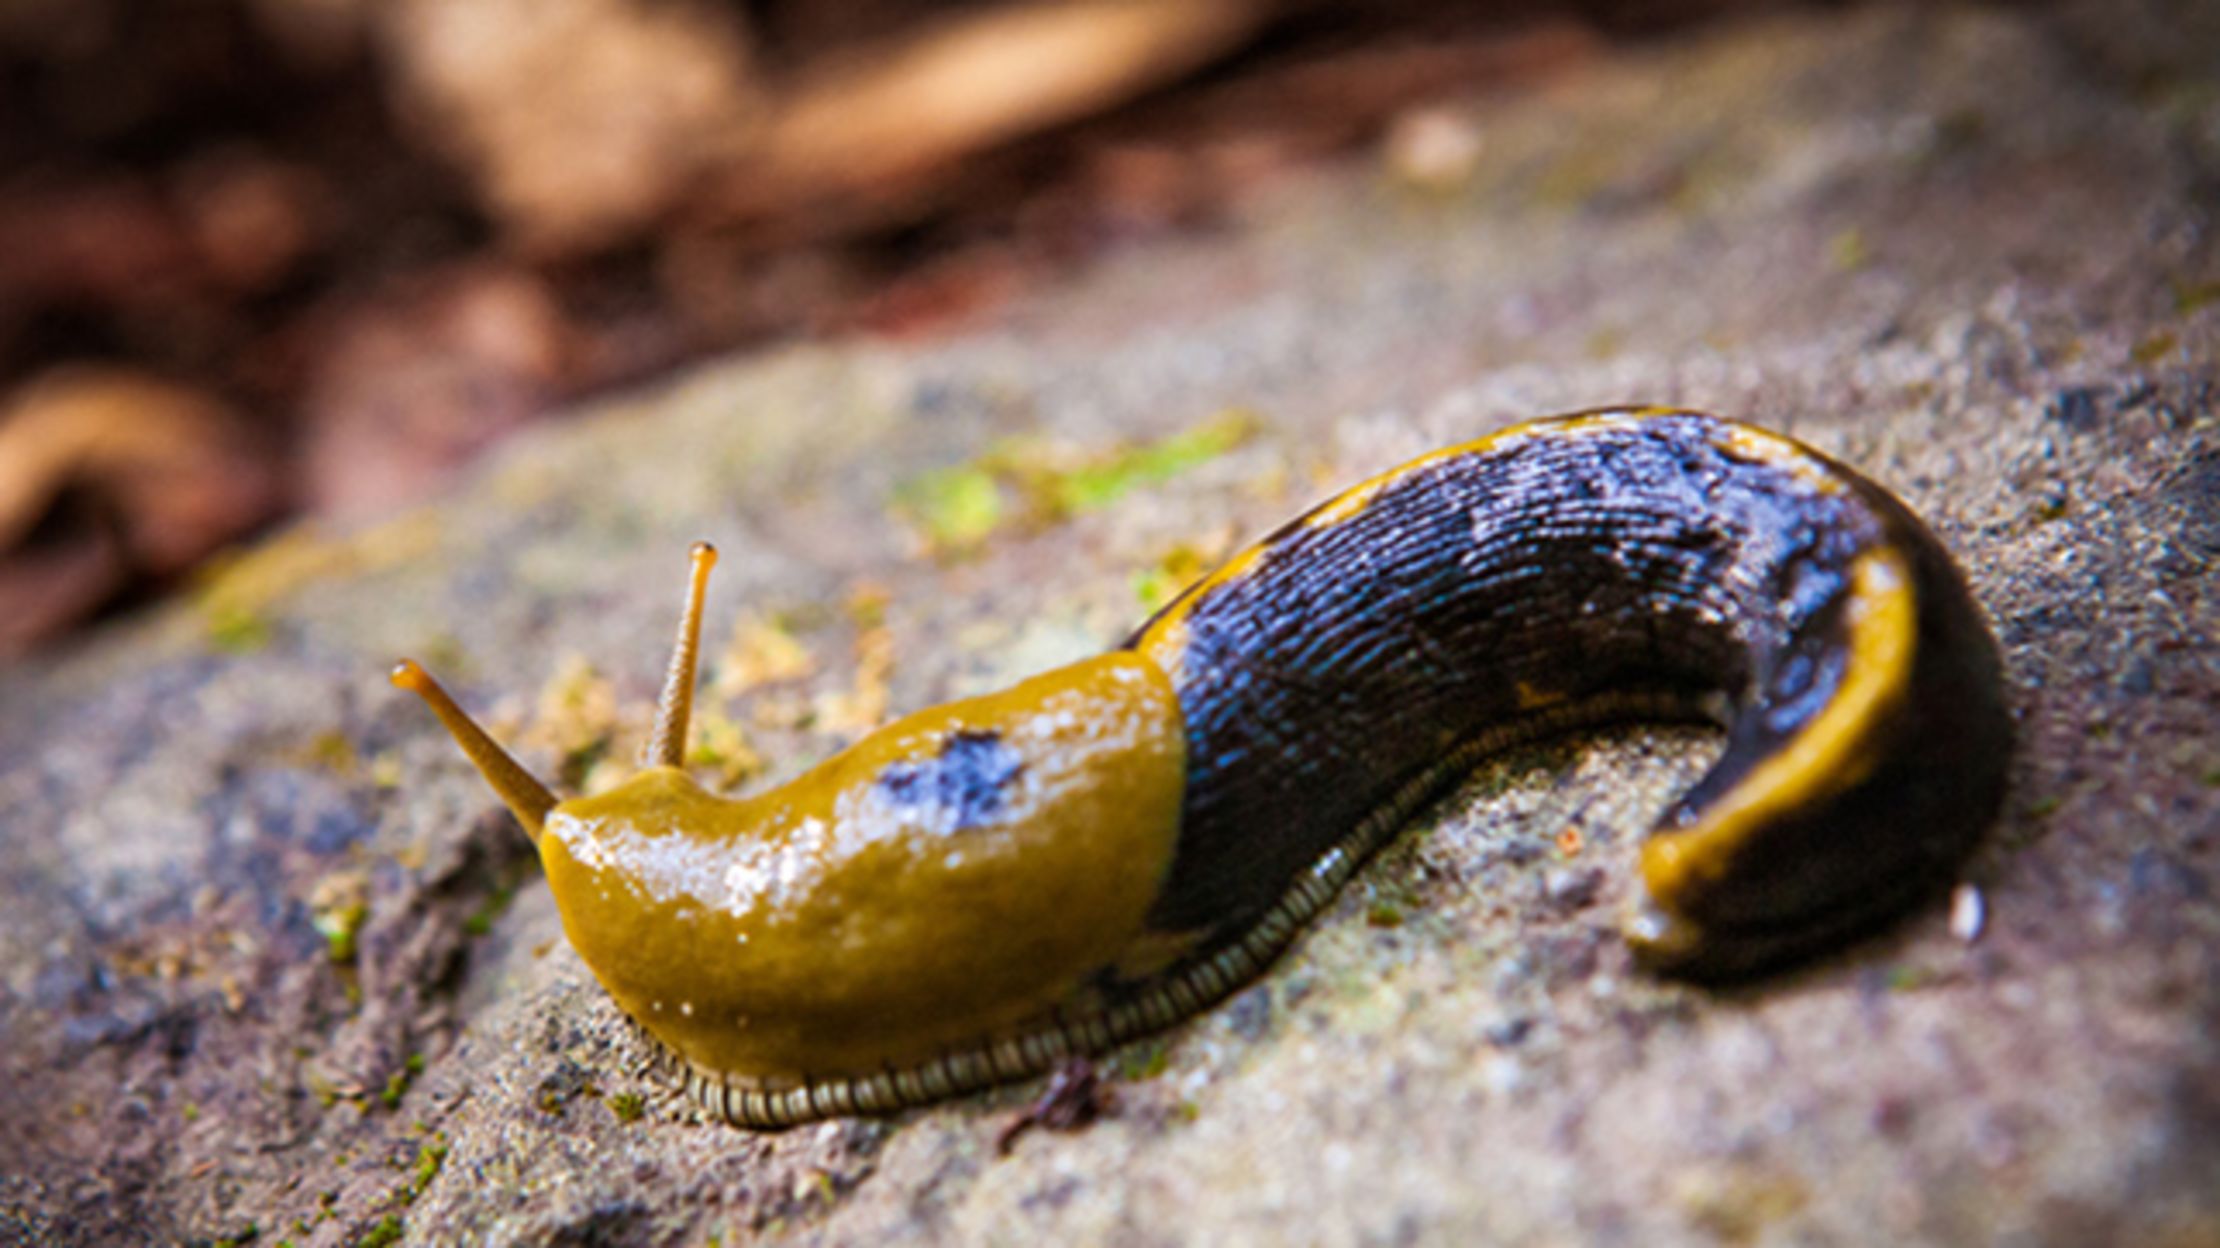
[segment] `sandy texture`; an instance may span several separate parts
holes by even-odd
[[[964,338],[923,349],[795,349],[702,370],[528,440],[448,502],[349,539],[293,534],[196,603],[156,611],[0,683],[0,1241],[356,1243],[395,1231],[418,1243],[2210,1243],[2220,1240],[2220,641],[2220,266],[2210,248],[2220,151],[2213,59],[2098,17],[1922,9],[1817,15],[1624,53],[1538,93],[1438,118],[1428,162],[1361,164],[1274,195],[1221,234],[1124,257]],[[815,669],[784,684],[710,698],[786,774],[835,745],[858,704],[906,707],[984,689],[1112,642],[1142,611],[1133,582],[1175,549],[1263,531],[1336,483],[1520,417],[1626,399],[1690,403],[1790,430],[1899,489],[1959,552],[2004,644],[2023,741],[2006,813],[1971,869],[1987,922],[1969,942],[1935,908],[1814,968],[1727,995],[1654,982],[1633,971],[1614,933],[1636,836],[1716,747],[1702,733],[1639,731],[1519,753],[1486,770],[1377,860],[1266,978],[1198,1021],[1117,1055],[1118,1113],[1076,1134],[1031,1133],[998,1158],[994,1137],[1033,1088],[768,1137],[681,1122],[634,1069],[642,1051],[570,950],[520,839],[420,709],[381,679],[397,653],[429,659],[541,769],[603,782],[646,722],[692,537],[721,544],[711,671],[743,606],[787,623]],[[1258,435],[1195,469],[1069,519],[998,531],[966,562],[924,560],[892,507],[905,482],[1024,433],[1082,449],[1179,431],[1233,406],[1258,414]]]

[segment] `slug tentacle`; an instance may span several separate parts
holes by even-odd
[[[690,571],[685,605],[660,698],[653,733],[643,752],[643,763],[649,766],[680,766],[684,758],[695,686],[701,622],[708,578],[717,561],[716,547],[705,541],[695,543],[690,552]]]
[[[571,944],[699,1104],[730,1121],[759,1127],[894,1109],[1041,1072],[1067,1056],[1097,1052],[1203,1010],[1259,973],[1410,815],[1490,751],[1605,721],[1711,718],[1725,728],[1726,750],[1645,840],[1627,940],[1651,968],[1703,979],[1748,974],[1814,952],[1905,907],[1949,876],[1998,807],[2011,737],[1994,642],[1953,564],[1931,533],[1886,491],[1807,447],[1752,427],[1686,411],[1623,408],[1535,422],[1430,455],[1349,488],[1227,562],[1106,655],[888,725],[783,787],[735,801],[708,795],[681,772],[711,548],[699,544],[646,771],[607,793],[556,803],[411,663],[393,679],[423,696],[535,838]]]
[[[391,684],[417,694],[431,709],[536,845],[538,846],[546,816],[558,804],[553,794],[478,726],[437,681],[412,659],[401,659],[390,672]]]

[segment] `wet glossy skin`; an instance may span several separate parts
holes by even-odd
[[[1639,409],[1543,420],[1422,458],[1346,490],[1234,558],[1145,625],[1121,650],[981,698],[901,719],[788,785],[740,802],[712,798],[667,765],[600,796],[556,803],[410,663],[394,679],[428,700],[537,842],[571,942],[615,999],[663,1045],[692,1096],[732,1121],[763,1126],[920,1103],[1028,1073],[1175,1022],[1255,976],[1404,818],[1491,748],[1609,719],[1706,717],[1723,725],[1728,745],[1713,769],[1667,810],[1644,846],[1627,939],[1655,969],[1700,978],[1748,974],[1824,948],[1910,904],[1947,877],[1996,811],[2011,741],[1993,642],[1950,559],[1923,525],[1879,486],[1783,437],[1697,413]],[[682,752],[708,550],[701,547],[652,754],[673,764]]]
[[[854,1071],[919,1061],[960,1042],[999,1032],[1077,995],[1087,976],[1114,962],[1137,937],[1171,860],[1184,767],[1178,708],[1160,671],[1122,653],[1088,661],[985,698],[951,704],[899,720],[782,788],[734,803],[709,796],[673,768],[652,769],[613,791],[559,804],[547,819],[541,853],[572,944],[622,1007],[696,1066],[776,1081],[802,1071]]]
[[[1275,887],[1454,743],[1536,719],[1552,727],[1625,717],[1617,704],[1631,693],[1646,709],[1720,720],[1730,738],[1724,756],[1661,820],[1643,855],[1644,906],[1628,936],[1652,964],[1694,976],[1744,973],[1798,954],[1906,902],[1961,856],[1995,811],[2010,743],[1992,642],[1956,572],[1930,532],[1881,488],[1788,439],[1698,413],[1600,412],[1534,423],[1427,457],[1346,491],[1264,540],[1154,618],[1130,643],[1171,673],[1187,718],[1190,781],[1178,862],[1151,922],[1218,940],[1273,904]]]

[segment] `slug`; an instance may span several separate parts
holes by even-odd
[[[699,545],[644,771],[607,793],[559,801],[478,728],[422,668],[403,660],[391,679],[424,698],[535,842],[572,946],[710,1112],[751,1128],[896,1109],[1031,1075],[1193,1015],[1257,974],[1395,828],[1487,752],[1575,727],[1628,719],[1713,719],[1726,731],[1723,755],[1659,820],[1640,848],[1638,896],[1623,929],[1636,957],[1654,971],[1706,981],[1743,976],[1815,953],[1904,909],[1949,878],[2000,804],[2011,737],[1995,644],[1957,569],[1929,529],[1879,485],[1787,437],[1692,411],[1614,408],[1538,421],[1432,454],[1348,488],[1236,556],[1156,614],[1116,650],[984,696],[902,717],[781,788],[732,801],[708,794],[681,771],[711,547]]]

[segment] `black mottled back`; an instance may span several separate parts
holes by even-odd
[[[1808,477],[1738,451],[1718,420],[1679,413],[1504,442],[1415,467],[1385,486],[1354,516],[1314,528],[1300,518],[1265,540],[1261,564],[1187,604],[1185,646],[1176,682],[1188,734],[1189,778],[1176,866],[1150,920],[1161,930],[1240,931],[1282,895],[1290,880],[1405,784],[1480,729],[1620,691],[1654,691],[1686,706],[1712,690],[1765,713],[1734,716],[1727,756],[1679,805],[1699,807],[1824,706],[1842,675],[1837,619],[1852,559],[1913,520],[1875,487],[1823,489]]]

